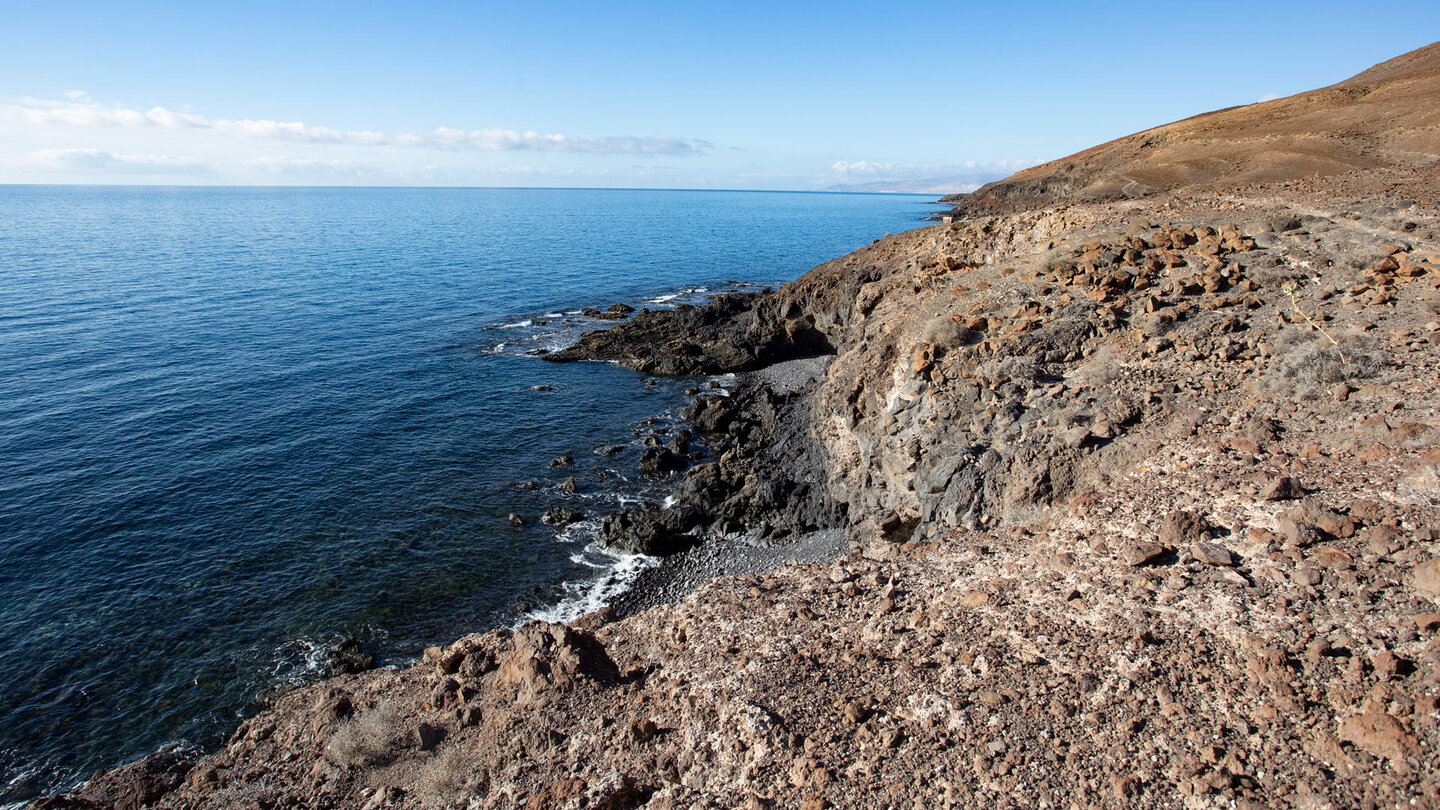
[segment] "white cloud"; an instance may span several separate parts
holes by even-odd
[[[52,169],[141,173],[195,173],[207,171],[209,166],[206,162],[192,158],[150,154],[115,154],[99,148],[65,148],[40,150],[27,154],[24,159],[25,163],[36,167]]]
[[[374,170],[363,164],[353,161],[308,159],[277,156],[266,156],[245,161],[244,167],[261,173],[275,175],[313,175],[359,177],[365,177],[377,174]]]
[[[1274,93],[1266,93],[1258,98],[1256,103],[1261,103],[1282,98],[1282,95]]]
[[[428,131],[405,131],[341,130],[299,122],[214,118],[156,107],[145,110],[95,103],[76,90],[68,101],[25,98],[16,102],[0,103],[0,111],[33,126],[112,127],[211,131],[241,139],[358,146],[384,146],[451,151],[520,151],[612,155],[687,157],[700,154],[714,147],[708,141],[667,136],[617,136],[589,138],[506,129],[482,129],[470,130],[442,127]]]
[[[831,170],[840,174],[854,176],[872,176],[893,171],[894,164],[882,164],[863,160],[854,162],[838,161],[832,165]]]

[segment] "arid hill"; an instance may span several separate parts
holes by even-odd
[[[1138,197],[1183,188],[1210,190],[1247,184],[1330,176],[1360,169],[1427,167],[1440,159],[1440,42],[1392,59],[1338,84],[1280,99],[1207,113],[1133,134],[1018,173],[968,194],[946,196],[943,201],[957,203],[956,213],[965,216],[1001,213],[1061,202],[1095,202]]]

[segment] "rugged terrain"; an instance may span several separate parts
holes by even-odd
[[[263,807],[1379,807],[1440,805],[1440,164],[1420,134],[1380,161],[1274,177],[1233,168],[1135,200],[1068,186],[985,212],[962,204],[954,222],[884,238],[777,291],[666,313],[641,313],[556,359],[612,359],[649,373],[755,372],[728,397],[702,393],[688,413],[715,458],[676,472],[676,503],[611,517],[604,531],[617,547],[677,553],[719,533],[771,548],[824,532],[845,532],[851,552],[839,560],[709,581],[679,601],[594,614],[569,627],[539,623],[462,638],[405,669],[344,676],[290,693],[237,730],[226,748],[192,763],[165,752],[103,775],[49,806]],[[1434,135],[1440,116],[1434,45],[1356,77],[1369,93],[1317,96],[1305,125],[1318,141],[1404,85],[1428,96],[1428,119],[1403,95],[1407,132]],[[681,448],[655,448],[656,469],[687,467]]]

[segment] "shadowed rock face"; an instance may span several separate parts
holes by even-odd
[[[805,309],[788,296],[731,294],[720,296],[703,306],[682,306],[672,311],[645,311],[613,329],[586,334],[576,345],[543,358],[557,363],[579,360],[613,360],[643,373],[669,375],[691,375],[745,371],[785,360],[831,353],[829,338]]]
[[[1181,188],[1224,188],[1254,182],[1269,182],[1332,175],[1360,169],[1421,167],[1433,163],[1440,154],[1440,132],[1434,125],[1434,110],[1440,107],[1440,42],[1387,61],[1339,84],[1281,99],[1215,111],[1138,133],[1020,172],[967,194],[947,196],[942,201],[955,203],[957,216],[980,216],[1063,202],[1092,202],[1140,197]]]

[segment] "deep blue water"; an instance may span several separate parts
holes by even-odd
[[[645,381],[611,364],[546,364],[524,351],[565,342],[587,322],[575,310],[620,301],[655,307],[701,298],[732,283],[780,283],[883,234],[919,226],[928,207],[921,197],[769,193],[481,189],[209,189],[0,187],[0,804],[25,798],[176,740],[211,747],[265,691],[313,676],[325,645],[350,635],[392,663],[442,639],[535,615],[572,615],[602,600],[640,560],[615,560],[589,545],[591,520],[562,534],[533,520],[548,506],[568,503],[598,517],[628,499],[654,497],[664,486],[636,475],[637,425],[649,417],[672,420],[691,381]],[[574,469],[550,469],[551,458],[574,455]],[[556,489],[564,475],[576,475],[576,495]],[[616,443],[628,449],[612,457],[590,451]],[[532,519],[518,530],[506,520],[511,511]]]

